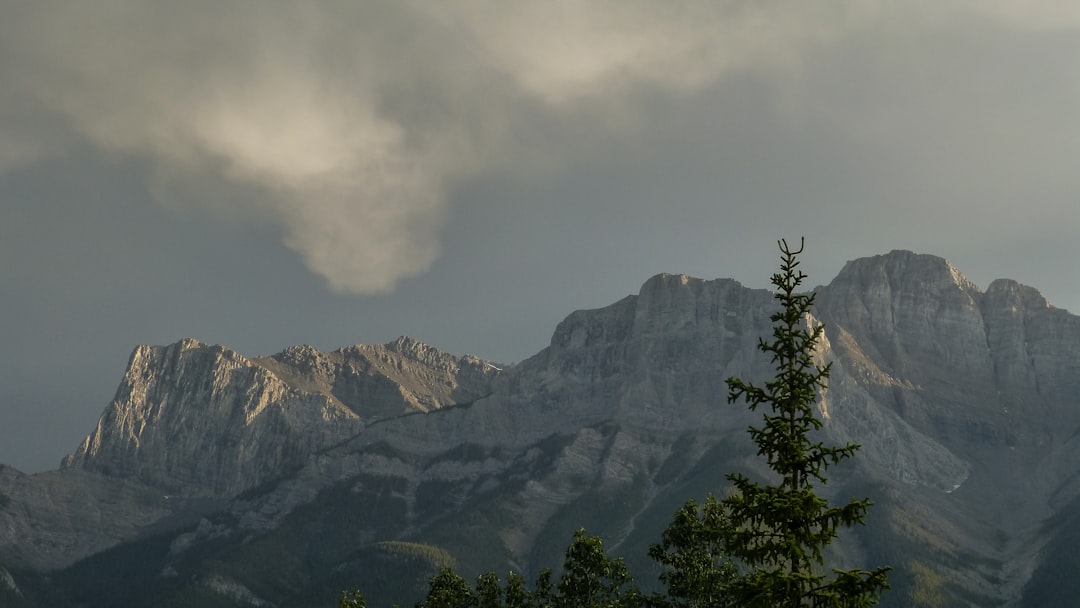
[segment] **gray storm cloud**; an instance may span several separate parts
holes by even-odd
[[[0,129],[10,135],[0,150],[0,161],[12,166],[60,151],[63,142],[51,149],[19,132],[20,119],[47,113],[75,136],[103,149],[151,159],[160,182],[153,188],[162,198],[182,198],[185,181],[225,182],[233,186],[219,199],[213,191],[195,205],[240,209],[271,218],[282,226],[285,242],[336,289],[363,293],[389,291],[397,280],[423,272],[437,258],[443,180],[449,168],[436,166],[438,159],[427,158],[424,142],[408,142],[408,127],[379,111],[378,81],[390,67],[373,63],[382,50],[353,40],[364,32],[335,32],[334,16],[312,9],[250,5],[248,11],[223,11],[217,4],[162,11],[138,2],[98,5],[76,4],[26,7],[19,23],[7,22],[4,82],[14,84],[21,113],[10,112]]]
[[[863,3],[681,3],[677,6],[630,2],[422,2],[354,3],[188,2],[170,3],[114,2],[23,3],[6,9],[0,37],[0,171],[32,163],[80,142],[121,155],[149,159],[162,185],[203,181],[229,183],[228,193],[180,203],[253,212],[282,226],[285,243],[336,290],[360,293],[389,292],[399,280],[423,273],[438,257],[448,188],[456,181],[517,156],[559,156],[558,149],[526,152],[528,137],[506,135],[526,112],[566,112],[578,107],[613,108],[640,86],[688,95],[742,69],[773,70],[780,75],[797,69],[802,55],[849,30],[885,17]],[[1003,2],[955,5],[1035,27],[1051,27],[1064,21],[1058,9]],[[162,199],[183,199],[184,188],[156,187]]]

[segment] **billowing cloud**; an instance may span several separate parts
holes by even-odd
[[[558,149],[534,151],[514,128],[527,112],[563,113],[580,107],[611,108],[641,87],[689,95],[739,70],[796,71],[803,55],[866,23],[893,16],[859,2],[809,3],[700,2],[671,5],[627,1],[529,3],[484,1],[395,3],[193,2],[166,4],[116,0],[109,2],[24,3],[6,9],[0,35],[0,171],[57,154],[76,141],[121,155],[150,160],[161,197],[215,209],[242,209],[279,223],[286,243],[335,289],[360,293],[390,291],[399,280],[424,272],[438,256],[448,188],[457,180],[512,158],[560,157]],[[1035,27],[1061,26],[1060,10],[1004,2],[957,7],[950,15],[980,10],[1000,21]],[[195,201],[184,200],[184,183],[226,183],[230,188]]]

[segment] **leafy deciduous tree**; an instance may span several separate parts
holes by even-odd
[[[448,567],[443,569],[429,580],[429,590],[426,598],[417,604],[417,608],[474,608],[477,604],[477,598],[470,583]]]
[[[639,595],[623,558],[612,559],[604,552],[602,537],[589,535],[582,529],[578,529],[566,553],[563,573],[558,586],[559,591],[557,605],[564,608],[604,608],[633,605]]]
[[[493,572],[482,573],[477,579],[475,584],[476,608],[504,608],[503,597],[503,591],[499,577]]]
[[[347,591],[343,592],[339,600],[339,608],[366,608],[366,601],[364,595],[355,589],[354,591]]]
[[[505,608],[527,608],[530,604],[530,598],[526,586],[524,577],[514,572],[508,574],[505,590]]]
[[[650,547],[649,556],[664,568],[658,578],[667,588],[667,598],[654,597],[652,603],[675,608],[731,607],[729,587],[736,577],[737,570],[724,545],[731,533],[731,526],[722,503],[710,494],[701,506],[692,498],[675,514],[672,521],[662,534],[661,542]]]

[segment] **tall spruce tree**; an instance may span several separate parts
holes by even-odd
[[[726,549],[747,569],[728,587],[738,605],[765,608],[827,607],[850,608],[875,605],[882,591],[887,589],[887,566],[873,570],[834,570],[831,576],[823,575],[824,549],[837,535],[838,528],[861,524],[871,503],[867,498],[835,507],[814,492],[814,483],[826,484],[825,469],[855,454],[859,445],[828,446],[810,436],[823,425],[814,411],[820,389],[826,388],[830,365],[819,366],[813,358],[824,328],[808,317],[815,295],[797,291],[806,275],[798,269],[803,243],[795,251],[783,240],[778,242],[781,254],[780,271],[771,277],[781,309],[770,317],[774,324],[772,341],[759,340],[759,349],[771,355],[777,374],[763,388],[734,377],[727,380],[730,403],[743,398],[753,412],[765,405],[762,426],[748,429],[751,437],[780,481],[773,485],[756,482],[741,474],[727,475],[735,490],[724,502],[731,525]]]

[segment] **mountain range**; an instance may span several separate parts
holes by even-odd
[[[771,333],[774,295],[728,279],[706,280],[665,273],[648,279],[639,292],[601,309],[575,311],[556,327],[548,348],[513,366],[445,353],[411,338],[326,352],[298,345],[271,356],[248,358],[228,348],[186,339],[168,346],[137,346],[115,396],[85,440],[53,471],[30,475],[0,465],[0,606],[333,606],[342,589],[360,587],[373,605],[410,604],[423,595],[426,578],[446,564],[471,577],[487,570],[531,573],[556,565],[578,526],[604,537],[608,552],[625,557],[640,584],[656,577],[646,552],[685,500],[728,491],[727,472],[769,475],[745,430],[761,418],[726,399],[728,376],[762,382],[772,376],[771,363],[755,346]],[[883,606],[1070,606],[1080,590],[1076,545],[1080,537],[1080,318],[1050,305],[1036,289],[1002,278],[981,291],[942,257],[897,251],[849,262],[817,295],[812,321],[825,323],[825,337],[814,356],[833,367],[818,406],[828,440],[862,444],[856,457],[834,468],[822,493],[840,500],[868,496],[875,502],[866,525],[842,536],[828,557],[830,565],[895,567]]]

